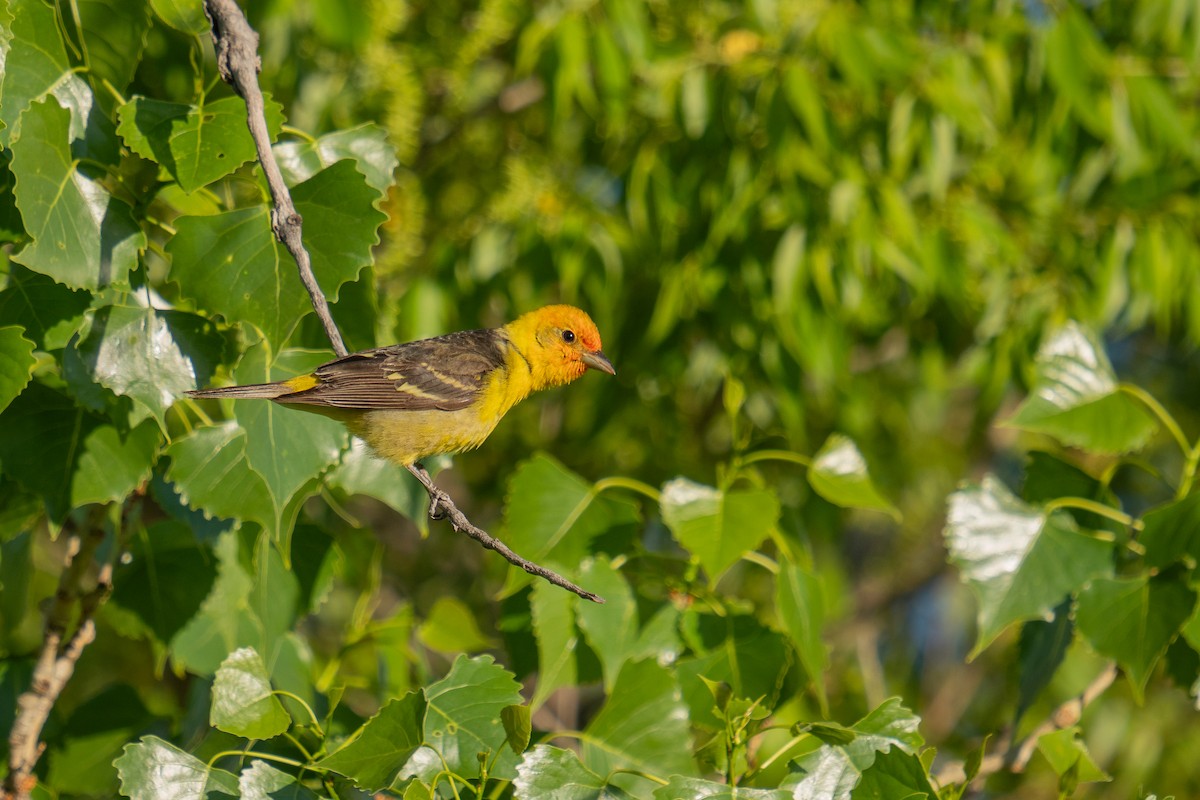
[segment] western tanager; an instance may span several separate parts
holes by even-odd
[[[429,455],[458,452],[479,446],[514,405],[536,391],[573,382],[591,368],[616,375],[613,366],[601,350],[600,335],[592,319],[582,310],[566,305],[551,305],[528,313],[500,328],[466,331],[354,353],[322,365],[309,374],[274,383],[238,386],[189,392],[195,398],[265,399],[340,419],[380,456],[409,467]]]

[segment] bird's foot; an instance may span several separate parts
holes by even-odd
[[[431,520],[439,520],[443,519],[447,516],[446,512],[442,509],[442,504],[447,497],[440,492],[430,494],[430,499],[428,515]]]

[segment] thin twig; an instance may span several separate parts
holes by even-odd
[[[422,483],[430,498],[429,514],[431,519],[448,518],[455,531],[464,533],[488,549],[494,550],[511,563],[531,574],[540,577],[585,599],[601,604],[605,602],[603,598],[580,587],[553,571],[528,560],[514,552],[502,542],[476,526],[459,510],[448,494],[436,486],[429,474],[421,464],[408,465],[409,471]]]
[[[302,242],[302,217],[296,210],[272,150],[265,115],[264,99],[257,78],[261,63],[257,53],[258,35],[250,26],[235,0],[204,0],[204,8],[211,26],[220,76],[244,99],[247,109],[247,121],[273,201],[271,217],[272,229],[277,239],[289,250],[296,262],[302,283],[308,292],[314,309],[337,356],[346,356],[348,351],[332,318],[327,301],[313,273],[310,257]]]
[[[1110,662],[1083,691],[1080,695],[1065,702],[1058,707],[1024,739],[1012,743],[1005,752],[998,752],[986,755],[983,759],[974,780],[980,780],[1003,770],[1019,773],[1024,771],[1036,750],[1039,739],[1044,735],[1076,725],[1080,721],[1084,709],[1105,692],[1116,680],[1118,669],[1115,663]],[[941,787],[966,780],[964,762],[958,761],[947,765],[937,773],[936,779]]]
[[[83,651],[95,638],[94,613],[111,591],[112,561],[101,566],[94,588],[85,593],[83,585],[94,562],[94,555],[106,536],[103,527],[97,526],[83,534],[73,538],[54,598],[47,612],[42,647],[31,680],[30,688],[17,699],[17,714],[10,731],[9,773],[4,782],[4,797],[19,800],[29,798],[36,783],[32,771],[45,748],[40,742],[42,730],[53,706],[73,672]],[[80,606],[79,619],[74,632],[64,647],[63,642],[76,600]]]

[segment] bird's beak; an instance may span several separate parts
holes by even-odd
[[[615,369],[607,357],[600,351],[594,352],[585,352],[581,355],[581,359],[586,366],[615,376],[616,372]]]

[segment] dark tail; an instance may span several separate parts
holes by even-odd
[[[284,382],[274,383],[234,386],[186,392],[187,396],[198,399],[213,399],[222,398],[245,399],[274,399],[295,391]]]

